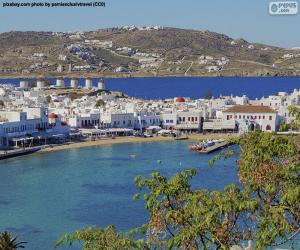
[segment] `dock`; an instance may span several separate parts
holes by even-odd
[[[228,146],[228,142],[224,141],[226,142],[216,143],[212,146],[206,147],[206,148],[199,151],[197,151],[201,154],[208,154],[218,150],[227,146]]]
[[[0,153],[0,160],[8,159],[21,156],[31,154],[36,152],[42,149],[40,148],[42,147],[33,147],[35,148],[31,148],[16,150],[14,150],[10,152]]]

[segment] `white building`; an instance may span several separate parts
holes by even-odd
[[[163,113],[161,114],[162,126],[167,129],[173,129],[189,131],[200,131],[202,126],[203,118],[202,119],[203,115],[202,112],[196,111],[175,111],[171,113]]]
[[[161,122],[160,121],[160,115],[153,112],[141,111],[143,112],[138,112],[134,114],[135,120],[134,125],[134,129],[141,130],[143,130],[151,126],[160,126]]]
[[[132,113],[106,113],[101,116],[101,126],[105,128],[133,128],[135,119],[134,118],[134,114]]]
[[[241,96],[239,96],[233,97],[231,98],[233,102],[237,105],[245,105],[249,104],[249,98],[245,95]]]
[[[60,138],[64,138],[66,136],[70,134],[70,127],[67,122],[63,121],[62,122],[61,116],[52,113],[48,115],[49,121],[49,125],[47,131],[46,129],[47,135],[46,137],[52,137],[56,138],[56,137]]]
[[[14,139],[28,136],[41,131],[45,131],[48,127],[48,123],[47,110],[44,108],[27,108],[22,111],[0,111],[0,147],[4,147],[9,146],[10,142]]]
[[[296,118],[291,115],[290,115],[288,110],[289,106],[294,106],[299,107],[300,105],[300,90],[296,89],[294,89],[294,90],[290,95],[286,92],[279,92],[278,95],[272,95],[268,97],[254,100],[251,100],[250,103],[254,105],[259,105],[268,106],[277,111],[279,116],[287,123],[289,123],[295,119]]]
[[[278,115],[276,111],[271,108],[267,106],[262,106],[242,105],[238,105],[230,108],[224,111],[223,112],[223,121],[227,122],[234,121],[236,122],[239,128],[239,132],[244,132],[251,131],[255,129],[259,129],[263,131],[271,132],[275,132],[280,124],[280,120]]]
[[[68,119],[68,123],[71,127],[78,128],[94,127],[100,125],[100,114],[78,114],[73,116]]]
[[[237,122],[234,120],[226,121],[228,120],[216,119],[210,119],[212,120],[208,120],[203,123],[203,131],[210,132],[224,132],[222,133],[231,132],[237,132],[238,128]]]

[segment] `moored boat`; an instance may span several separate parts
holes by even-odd
[[[202,149],[203,147],[203,145],[201,144],[192,144],[194,145],[190,145],[189,148],[190,151],[198,151]]]

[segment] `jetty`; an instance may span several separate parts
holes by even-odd
[[[205,148],[198,151],[201,154],[208,154],[223,148],[227,146],[228,146],[228,142],[226,141],[222,142],[213,144],[215,145],[205,147]]]
[[[34,153],[42,149],[40,148],[42,147],[31,147],[33,148],[28,148],[17,150],[12,150],[11,152],[7,151],[5,151],[2,153],[0,153],[0,160],[8,159],[17,157]]]

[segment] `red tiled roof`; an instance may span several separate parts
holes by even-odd
[[[271,108],[267,106],[249,105],[236,105],[222,112],[227,113],[276,113],[276,111]]]
[[[180,97],[176,98],[175,102],[179,102],[180,103],[185,102],[185,99],[183,97]]]

